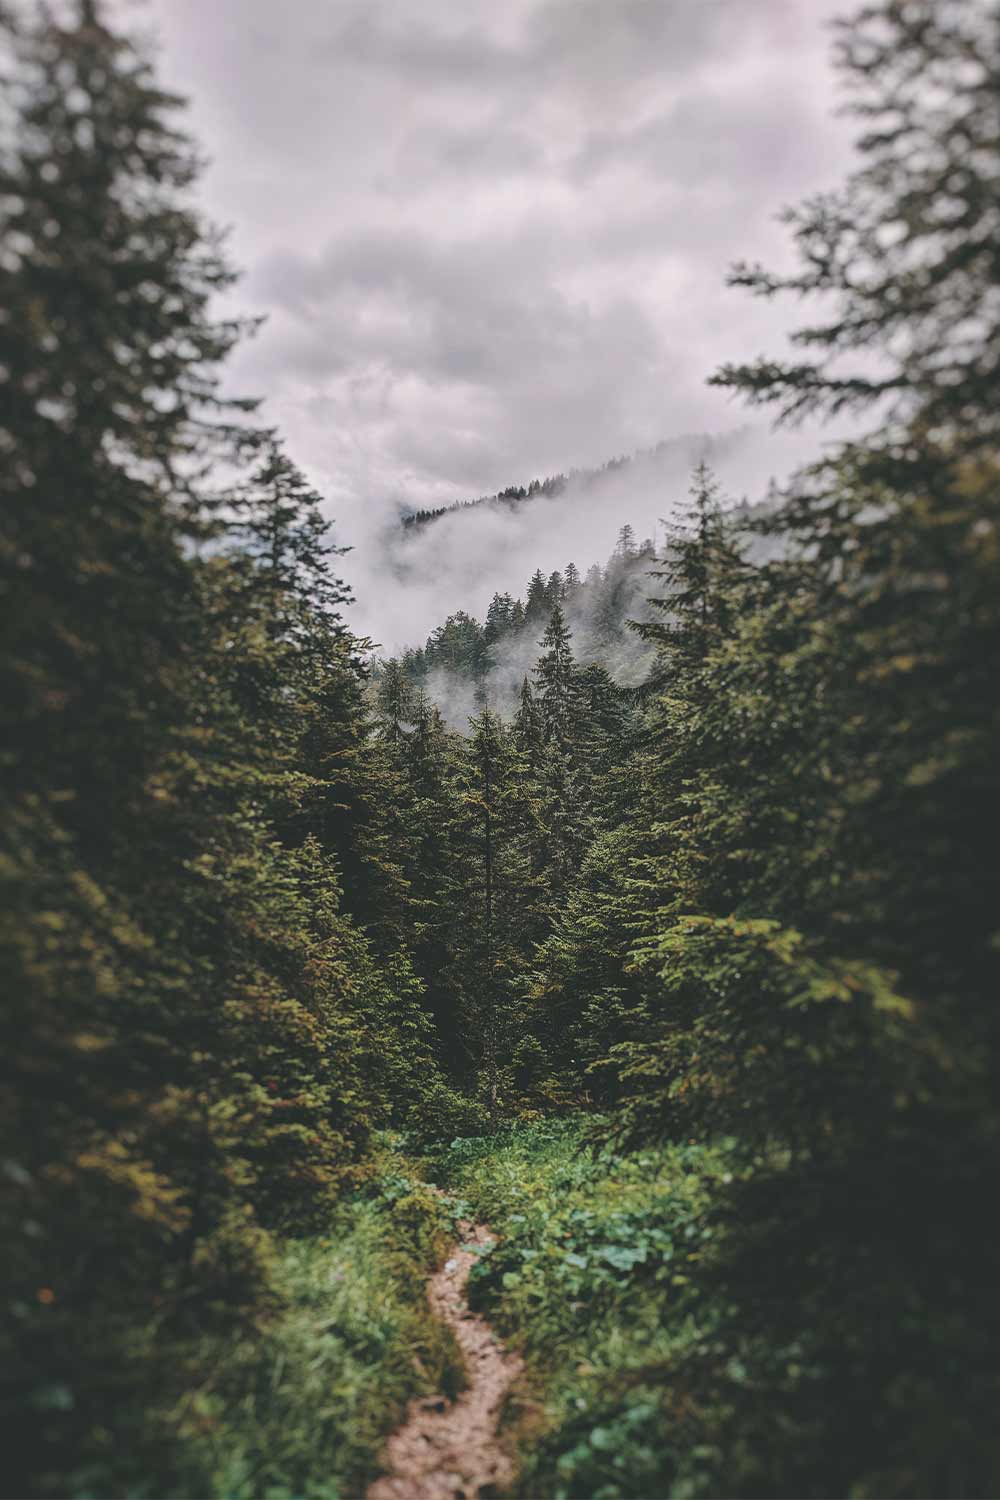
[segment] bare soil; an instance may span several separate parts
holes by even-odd
[[[486,1321],[470,1312],[466,1295],[468,1276],[477,1256],[472,1246],[483,1247],[493,1239],[487,1226],[460,1223],[462,1241],[429,1284],[428,1295],[432,1310],[453,1332],[464,1358],[469,1386],[454,1402],[440,1396],[412,1401],[405,1421],[387,1441],[381,1460],[387,1472],[368,1488],[366,1500],[479,1500],[479,1496],[499,1494],[513,1479],[513,1461],[499,1442],[497,1428],[503,1400],[522,1369],[521,1358],[505,1350]]]

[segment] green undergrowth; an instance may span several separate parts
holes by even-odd
[[[199,1378],[171,1416],[179,1434],[176,1494],[225,1500],[354,1500],[377,1472],[377,1450],[414,1395],[442,1390],[453,1395],[463,1382],[461,1362],[450,1333],[431,1317],[425,1295],[426,1280],[454,1239],[454,1219],[447,1204],[418,1178],[411,1163],[389,1152],[373,1187],[342,1205],[324,1234],[279,1245],[273,1273],[276,1308],[260,1325],[223,1344],[206,1339],[193,1362]]]
[[[613,1500],[617,1497],[712,1495],[720,1457],[705,1436],[705,1413],[688,1411],[682,1385],[671,1374],[695,1357],[718,1313],[698,1274],[714,1235],[707,1218],[716,1182],[731,1180],[735,1167],[726,1148],[683,1145],[625,1155],[587,1152],[581,1126],[551,1123],[515,1129],[498,1141],[458,1140],[441,1157],[440,1178],[502,1237],[472,1271],[470,1299],[526,1357],[531,1400],[521,1405],[516,1429],[524,1450],[518,1494],[555,1500]]]

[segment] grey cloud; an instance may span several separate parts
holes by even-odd
[[[379,388],[392,414],[392,432],[378,434],[383,449],[434,487],[448,479],[475,484],[477,464],[482,487],[504,484],[502,465],[519,468],[528,456],[540,466],[599,460],[605,446],[632,446],[660,435],[665,414],[651,415],[640,388],[656,393],[665,375],[656,330],[638,299],[622,294],[595,303],[569,295],[558,283],[558,256],[545,271],[547,238],[530,233],[500,241],[487,235],[474,245],[452,245],[394,232],[347,237],[313,259],[286,255],[273,258],[260,269],[252,288],[258,300],[275,310],[270,359],[279,346],[284,377],[345,377],[348,371],[377,368],[385,377]]]
[[[427,237],[391,231],[348,236],[312,259],[289,254],[273,257],[260,267],[251,284],[257,299],[295,319],[316,349],[315,371],[321,349],[332,372],[357,358],[382,358],[402,373],[414,372],[431,379],[485,382],[528,376],[542,366],[554,373],[586,354],[600,360],[603,335],[627,320],[632,352],[652,353],[652,341],[638,305],[622,300],[607,314],[559,287],[546,236],[533,232],[503,240],[487,235],[468,242],[446,245]]]
[[[723,395],[703,383],[717,363],[771,349],[783,313],[725,290],[724,275],[733,258],[780,258],[785,238],[773,220],[783,204],[839,179],[846,159],[845,128],[833,122],[823,20],[837,0],[496,0],[306,0],[276,9],[271,0],[148,0],[145,13],[163,30],[165,78],[194,97],[192,124],[212,160],[202,194],[209,215],[233,225],[232,253],[249,270],[234,305],[269,319],[233,367],[233,385],[266,396],[268,418],[286,429],[293,452],[329,496],[360,583],[389,608],[369,564],[400,502],[439,503],[652,444],[675,431],[720,429],[740,420]],[[131,0],[107,0],[132,15]]]
[[[448,85],[459,88],[495,87],[500,78],[518,76],[524,61],[516,49],[497,44],[480,25],[463,24],[458,30],[439,27],[412,18],[412,12],[397,21],[386,16],[386,7],[367,3],[356,10],[335,33],[331,50],[342,61],[404,73],[417,84]]]
[[[769,0],[759,7],[742,0],[701,0],[696,4],[667,0],[549,0],[511,6],[507,15],[514,18],[513,35],[499,37],[496,28],[498,10],[480,5],[437,8],[438,15],[414,17],[414,6],[367,0],[339,23],[330,48],[340,58],[364,66],[407,75],[419,85],[459,90],[482,89],[568,87],[576,91],[634,89],[651,75],[676,77],[713,60],[722,46],[743,46],[748,36],[763,35],[773,42],[781,33],[774,25],[774,11],[786,17],[797,8],[786,0]]]
[[[413,132],[403,143],[385,180],[387,190],[400,194],[419,194],[433,183],[443,178],[453,184],[486,178],[495,183],[508,177],[525,175],[544,166],[547,154],[543,144],[532,139],[527,132],[498,124],[461,130],[442,125],[428,126]]]
[[[568,167],[575,181],[585,184],[605,170],[626,164],[659,181],[685,187],[706,188],[725,195],[759,191],[759,178],[766,172],[773,183],[806,175],[822,157],[823,128],[805,102],[787,83],[781,92],[748,102],[708,91],[685,95],[664,112],[628,130],[591,132]],[[746,130],[748,113],[753,119],[753,131]]]

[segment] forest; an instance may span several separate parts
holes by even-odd
[[[4,6],[0,275],[2,842],[2,1493],[6,1496],[349,1500],[386,1481],[385,1441],[416,1403],[459,1400],[472,1377],[425,1284],[464,1244],[471,1308],[520,1361],[497,1420],[510,1472],[492,1492],[545,1500],[739,1496],[990,1497],[1000,1485],[1000,1292],[990,1206],[1000,1166],[997,868],[1000,798],[1000,12],[979,0],[877,0],[838,26],[834,52],[859,130],[850,178],[789,214],[790,270],[735,263],[732,284],[782,307],[815,292],[823,312],[797,328],[794,359],[725,364],[710,379],[776,421],[850,416],[854,432],[755,507],[723,492],[707,462],[696,468],[661,541],[637,538],[626,515],[611,559],[583,557],[495,598],[483,623],[461,610],[395,657],[357,635],[326,504],[252,398],[230,396],[225,362],[253,328],[217,310],[234,276],[222,239],[192,204],[201,157],[145,49],[91,0],[66,13]],[[402,1478],[378,1496],[456,1495]]]

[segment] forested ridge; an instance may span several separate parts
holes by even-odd
[[[390,719],[414,723],[428,698],[455,727],[464,727],[470,715],[488,706],[511,718],[537,674],[539,651],[548,643],[540,639],[557,609],[563,626],[574,636],[573,655],[586,665],[594,684],[602,671],[607,680],[604,690],[624,707],[630,696],[620,688],[646,690],[655,654],[637,629],[654,613],[647,598],[656,555],[652,538],[637,543],[632,525],[621,527],[614,551],[603,567],[595,562],[583,574],[573,561],[547,575],[537,568],[528,581],[523,598],[495,591],[482,622],[460,608],[433,630],[422,646],[405,648],[400,655],[385,658],[374,653],[371,665],[376,710]]]
[[[570,485],[579,490],[599,488],[607,478],[646,465],[651,465],[667,454],[694,446],[707,454],[726,446],[726,439],[705,435],[663,440],[652,448],[633,454],[619,455],[598,468],[571,471],[534,479],[527,484],[512,484],[495,493],[470,500],[461,500],[437,507],[405,507],[400,514],[400,524],[405,534],[412,535],[440,518],[486,507],[515,511],[522,503],[557,498],[564,494]]]
[[[462,1366],[421,1291],[462,1221],[487,1217],[499,1237],[472,1271],[473,1297],[527,1362],[506,1426],[524,1497],[991,1495],[999,1484],[1000,1306],[990,1212],[999,1163],[997,962],[1000,333],[1000,13],[980,0],[879,0],[839,27],[835,53],[861,126],[855,175],[789,216],[797,270],[737,265],[731,279],[762,299],[816,293],[793,360],[725,366],[712,379],[777,417],[852,414],[857,435],[750,510],[699,466],[658,544],[622,530],[614,557],[531,578],[524,600],[498,593],[483,624],[461,611],[402,656],[380,660],[355,633],[324,504],[253,401],[228,396],[224,361],[250,329],[215,312],[233,276],[219,237],[192,206],[199,158],[142,50],[84,0],[61,20],[31,5],[4,12],[0,378],[3,621],[2,1018],[3,1493],[10,1496],[355,1497],[377,1473],[379,1446],[412,1397],[461,1388]],[[467,723],[442,714],[441,683],[471,694]],[[516,695],[494,673],[516,662]]]

